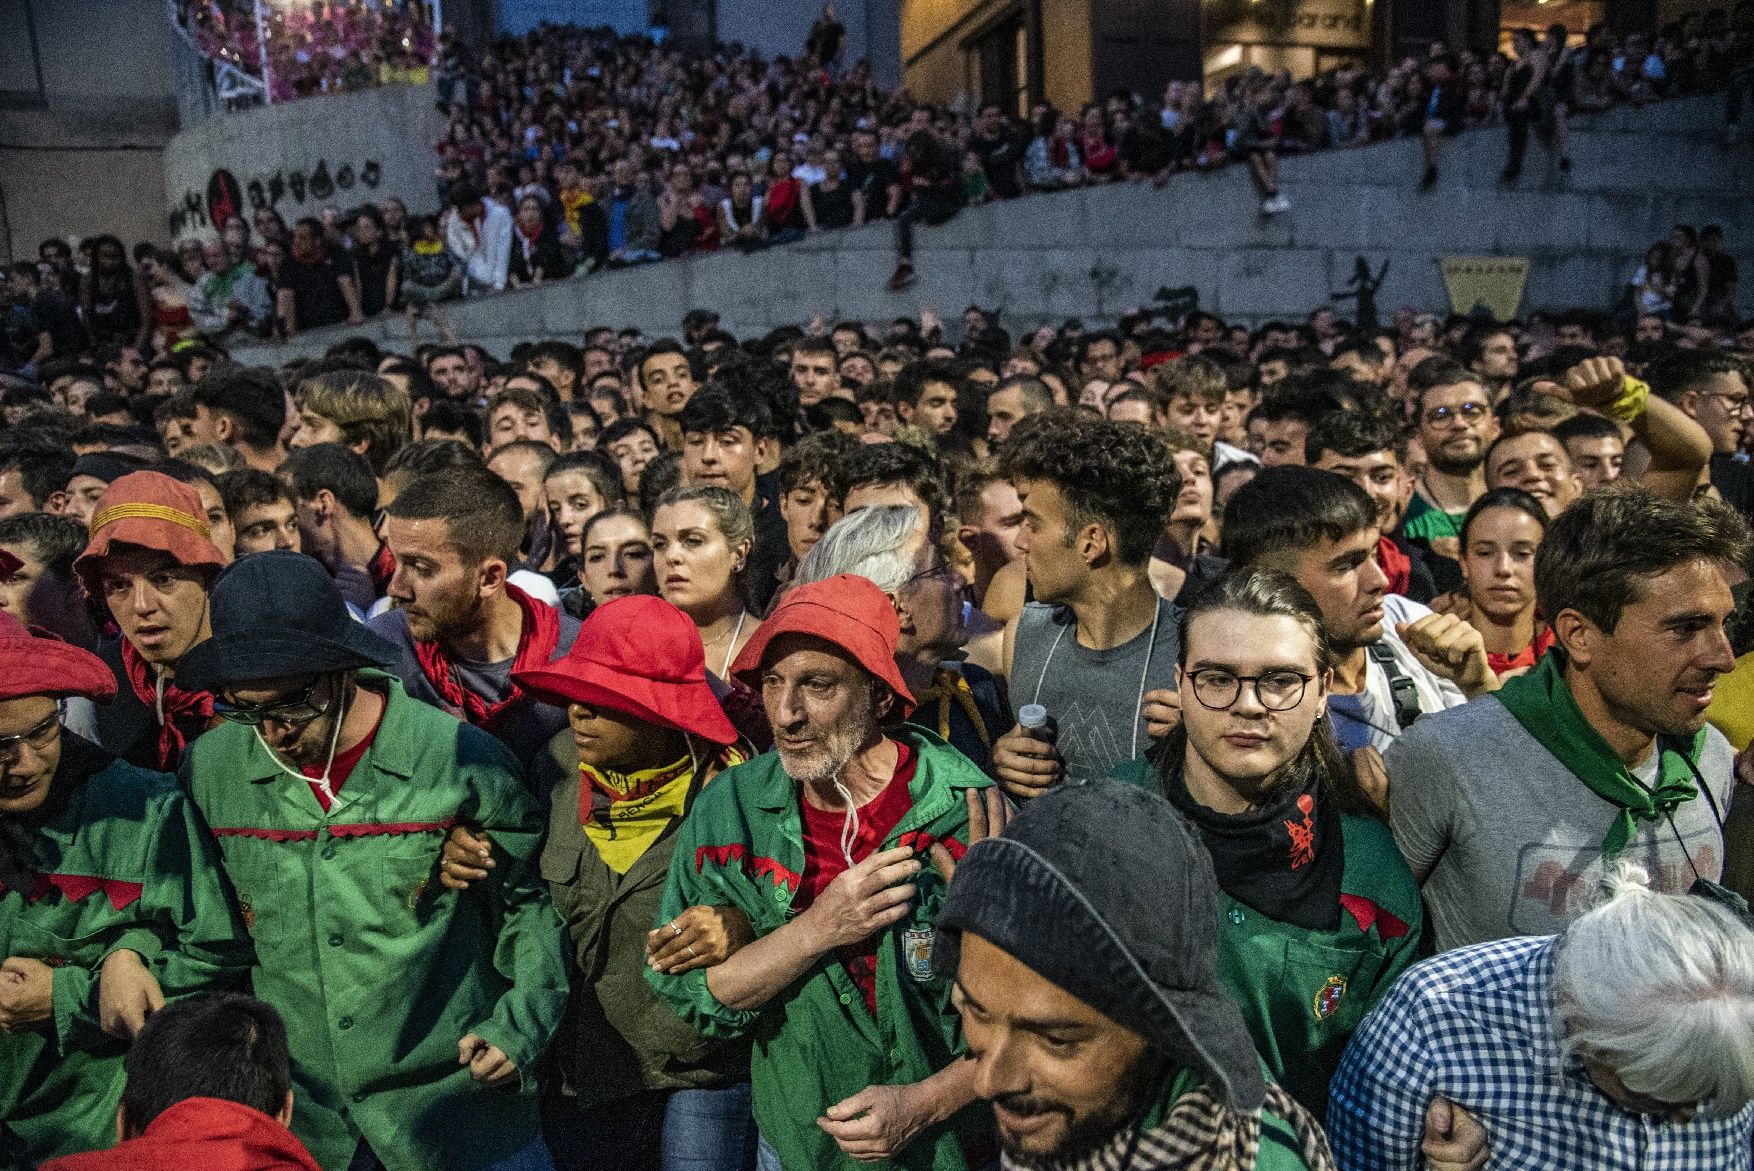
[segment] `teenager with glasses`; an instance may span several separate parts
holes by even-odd
[[[1145,756],[1119,769],[1118,777],[1160,791],[1189,819],[1212,857],[1220,891],[1220,974],[1241,1007],[1252,1037],[1270,1072],[1297,1100],[1320,1117],[1346,1038],[1418,951],[1424,922],[1417,888],[1385,825],[1336,749],[1325,719],[1334,666],[1320,607],[1295,578],[1283,573],[1252,569],[1224,576],[1198,595],[1181,617],[1177,682],[1184,699],[1181,722]]]

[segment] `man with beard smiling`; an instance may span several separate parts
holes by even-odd
[[[1219,1171],[1331,1171],[1334,1163],[1317,1121],[1279,1086],[1267,1080],[1240,1013],[1218,977],[1218,894],[1211,863],[1189,825],[1162,798],[1118,781],[1058,787],[1026,804],[997,837],[978,842],[955,864],[934,947],[934,968],[954,979],[954,998],[965,1028],[977,1093],[992,1103],[1007,1171],[1171,1171],[1193,1167]]]
[[[538,668],[569,651],[580,623],[507,581],[508,574],[517,563],[526,520],[515,491],[503,480],[482,468],[460,468],[414,480],[399,493],[388,510],[384,536],[397,564],[387,594],[400,605],[370,621],[371,628],[397,648],[389,666],[412,696],[497,735],[528,764],[566,724],[565,711],[527,696],[511,677],[512,670]]]
[[[316,560],[284,550],[245,557],[219,578],[213,590],[213,637],[183,664],[192,682],[210,690],[225,724],[204,737],[183,768],[185,787],[213,833],[256,954],[252,989],[286,1021],[298,1093],[292,1129],[322,1166],[360,1171],[544,1171],[552,1166],[538,1132],[533,1069],[560,1022],[568,984],[563,938],[535,864],[544,818],[510,753],[489,736],[412,697],[383,670],[399,649],[350,617],[334,581]],[[498,865],[466,896],[442,889],[435,876],[443,834],[459,822],[491,837]]]
[[[91,520],[91,539],[73,567],[88,596],[103,603],[122,637],[100,644],[99,654],[114,670],[119,686],[118,699],[98,710],[97,731],[101,746],[132,764],[155,769],[175,769],[187,745],[206,730],[213,713],[211,695],[183,684],[177,678],[181,657],[209,636],[208,589],[229,560],[212,541],[200,496],[195,489],[158,472],[142,471],[117,478],[99,499]]]
[[[969,834],[969,809],[992,782],[935,735],[910,725],[884,730],[884,715],[914,702],[895,662],[899,628],[892,601],[865,578],[842,575],[794,589],[786,595],[734,663],[732,675],[758,689],[776,737],[776,751],[726,771],[705,788],[678,833],[660,923],[695,905],[736,905],[749,917],[756,939],[714,968],[647,977],[687,1022],[709,1036],[753,1036],[753,1109],[763,1143],[758,1165],[765,1170],[843,1167],[850,1160],[886,1160],[903,1169],[954,1171],[981,1164],[990,1122],[970,1106],[975,1096],[946,982],[932,971],[932,925],[945,888],[916,858],[937,842],[958,856]]]
[[[1587,493],[1550,524],[1535,557],[1536,601],[1558,640],[1531,672],[1508,681],[1493,698],[1424,719],[1385,752],[1394,837],[1423,888],[1440,951],[1515,935],[1553,935],[1582,910],[1608,864],[1618,858],[1644,867],[1663,893],[1684,893],[1699,880],[1718,881],[1723,865],[1723,817],[1728,809],[1733,750],[1704,717],[1716,680],[1734,666],[1724,622],[1735,609],[1725,572],[1747,555],[1747,524],[1720,502],[1676,505],[1635,486],[1615,484]]]

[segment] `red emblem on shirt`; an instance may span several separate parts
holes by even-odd
[[[1307,793],[1299,797],[1296,804],[1302,815],[1301,823],[1287,819],[1284,823],[1290,837],[1290,848],[1289,869],[1295,870],[1314,861],[1314,840],[1315,824],[1313,816],[1313,798]]]

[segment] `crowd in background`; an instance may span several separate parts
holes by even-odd
[[[259,4],[237,0],[180,0],[177,9],[178,22],[201,54],[265,81],[268,100],[277,102],[393,84],[425,84],[429,79],[439,44],[428,5],[418,0],[311,0],[307,2]],[[258,15],[267,15],[266,27],[258,28]]]

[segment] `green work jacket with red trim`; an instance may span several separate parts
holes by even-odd
[[[390,1171],[474,1171],[521,1150],[538,1137],[533,1071],[562,1018],[567,992],[565,933],[535,866],[545,817],[524,788],[518,763],[499,740],[407,695],[400,682],[380,672],[362,671],[358,680],[388,700],[374,740],[325,813],[307,781],[284,772],[250,727],[225,724],[201,736],[184,764],[185,783],[219,843],[224,868],[257,951],[254,991],[285,1017],[298,1094],[291,1128],[323,1167],[347,1167],[362,1136]],[[444,836],[458,822],[488,832],[497,867],[465,893],[442,888],[436,869]],[[503,1051],[523,1075],[509,1087],[485,1088],[458,1061],[458,1040],[473,1031]]]
[[[64,730],[52,811],[30,831],[40,871],[28,892],[0,888],[0,957],[36,958],[53,968],[52,1017],[37,1028],[0,1037],[0,1167],[7,1165],[7,1131],[22,1145],[25,1167],[63,1154],[107,1148],[115,1143],[115,1112],[123,1085],[122,1058],[128,1044],[101,1031],[97,1005],[102,962],[118,950],[133,950],[146,960],[168,1000],[241,986],[252,962],[249,942],[231,908],[212,845],[173,776],[133,767]]]
[[[992,1142],[992,1115],[977,1103],[945,1124],[923,1131],[890,1163],[856,1163],[816,1123],[827,1108],[871,1086],[917,1084],[965,1053],[959,1019],[950,1002],[950,981],[935,978],[930,967],[934,923],[946,886],[929,862],[915,880],[919,892],[908,915],[883,934],[877,953],[875,1019],[841,961],[829,954],[786,990],[755,1011],[732,1010],[711,995],[702,969],[675,976],[647,972],[648,979],[685,1020],[707,1036],[749,1036],[753,1044],[751,1067],[755,1120],[787,1171],[893,1167],[921,1171],[965,1171],[964,1137],[976,1148]],[[758,937],[789,923],[805,863],[798,789],[773,751],[728,770],[704,787],[678,832],[658,922],[666,922],[692,905],[736,905],[746,913]],[[966,790],[987,788],[992,782],[962,754],[931,733],[908,725],[885,732],[915,750],[918,762],[910,788],[911,808],[879,847],[915,846],[922,854],[938,841],[959,858],[967,840]]]
[[[1247,1026],[1270,1074],[1319,1119],[1325,1116],[1328,1087],[1349,1036],[1402,972],[1425,953],[1423,909],[1419,889],[1385,825],[1372,817],[1340,815],[1343,855],[1339,923],[1333,931],[1316,931],[1280,922],[1220,891],[1219,971],[1242,1011]],[[1155,765],[1140,757],[1115,770],[1115,778],[1156,789]]]

